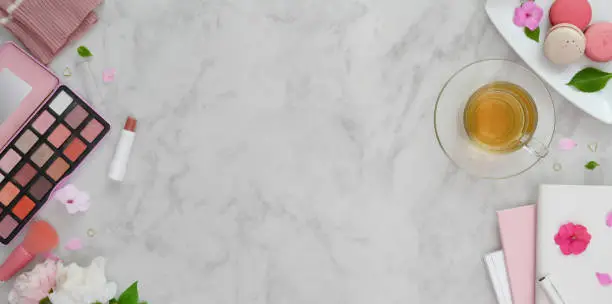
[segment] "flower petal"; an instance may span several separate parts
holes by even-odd
[[[74,214],[78,212],[79,212],[79,207],[75,204],[67,204],[67,203],[63,206],[65,206],[68,213],[70,214]]]
[[[80,205],[89,202],[90,198],[89,194],[83,191],[80,191],[74,198],[74,204],[76,205]]]
[[[538,20],[534,18],[530,17],[526,19],[524,25],[528,28],[532,31],[533,31],[538,28],[539,24],[539,20]]]
[[[606,216],[606,224],[608,227],[612,227],[612,211],[610,211]]]
[[[574,225],[570,223],[561,226],[558,232],[559,236],[564,238],[568,238],[572,236],[574,232]]]
[[[566,245],[561,245],[560,248],[561,252],[565,255],[570,255],[571,253],[570,247],[567,243]]]
[[[581,240],[575,240],[569,245],[571,253],[577,255],[583,253],[586,249],[589,243]]]
[[[104,83],[109,83],[115,80],[116,69],[112,68],[108,68],[103,71],[103,79]]]
[[[559,149],[564,151],[568,151],[574,149],[577,145],[577,143],[573,140],[569,138],[562,138],[559,142]]]
[[[78,238],[73,238],[69,240],[64,247],[66,250],[73,251],[79,250],[83,248],[82,241]]]
[[[581,225],[577,225],[573,235],[575,239],[581,240],[587,242],[587,244],[589,243],[591,239],[591,235],[588,232],[587,228]]]
[[[85,212],[89,209],[91,204],[89,200],[82,202],[76,206],[80,212]]]
[[[541,20],[543,16],[544,13],[542,8],[536,5],[535,6],[535,7],[530,10],[529,13],[530,14],[532,18],[536,19],[538,23],[542,21]]]
[[[526,12],[530,12],[535,8],[537,7],[537,3],[536,5],[535,1],[526,1],[521,5],[521,9]]]
[[[527,18],[527,14],[522,8],[518,7],[515,10],[514,18],[513,19],[513,23],[517,26],[521,27],[525,26],[525,22]]]
[[[596,275],[597,278],[600,284],[600,285],[605,286],[611,285],[612,283],[612,277],[607,273],[601,273],[597,272]]]
[[[54,195],[54,199],[59,201],[65,203],[69,200],[74,198],[79,191],[78,190],[73,184],[69,184],[64,187],[56,191]]]

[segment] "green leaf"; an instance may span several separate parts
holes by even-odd
[[[87,47],[83,46],[79,46],[77,49],[78,54],[83,58],[92,57],[93,55],[89,49]]]
[[[524,31],[527,37],[539,43],[540,41],[540,29],[539,27],[532,31],[527,27],[526,28],[525,26]]]
[[[567,85],[572,86],[583,92],[589,92],[587,93],[596,92],[602,90],[606,85],[608,81],[612,78],[612,73],[608,73],[591,67],[587,67],[576,74]]]
[[[585,168],[589,170],[593,170],[597,167],[601,165],[599,164],[598,163],[594,161],[592,161],[588,162],[585,166]]]
[[[114,298],[110,300],[109,303],[110,304],[118,304],[119,302]]]
[[[136,281],[127,289],[120,295],[118,303],[121,304],[138,304],[139,300],[138,287],[137,288],[138,281]]]
[[[50,297],[46,297],[42,299],[39,302],[39,304],[52,304],[52,303],[49,298]]]

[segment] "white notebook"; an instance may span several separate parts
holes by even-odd
[[[497,300],[499,304],[512,304],[512,300],[511,295],[510,288],[503,251],[499,250],[488,254],[484,258],[485,264],[486,264],[493,287],[496,294]]]
[[[599,282],[596,273],[600,273],[612,275],[612,227],[608,227],[606,222],[608,215],[612,210],[612,187],[604,186],[578,186],[556,185],[541,185],[537,210],[536,276],[539,278],[545,275],[551,275],[554,279],[556,289],[566,304],[612,303],[612,285],[603,285]],[[564,255],[554,239],[561,226],[570,222],[585,226],[592,237],[588,246],[584,252],[578,255]],[[536,304],[549,304],[548,300],[542,290],[537,287],[536,292]]]

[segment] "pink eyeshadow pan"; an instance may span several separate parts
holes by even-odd
[[[53,132],[49,135],[48,140],[51,144],[57,148],[59,148],[66,140],[70,135],[71,133],[63,124],[59,124]]]
[[[33,124],[34,129],[38,131],[41,134],[48,130],[48,129],[54,121],[55,119],[48,111],[44,111],[37,119]]]
[[[11,171],[21,158],[13,149],[9,149],[7,153],[0,160],[0,167],[3,171],[7,173]]]
[[[11,217],[7,215],[0,222],[0,236],[4,238],[7,238],[13,231],[17,226],[18,224],[16,220],[15,220]]]
[[[29,182],[36,174],[37,173],[35,169],[30,164],[26,163],[17,173],[14,177],[13,177],[16,182],[22,186],[26,186]]]
[[[103,129],[103,126],[97,120],[93,119],[87,125],[83,130],[81,133],[82,137],[91,143],[92,142],[96,139]]]
[[[78,105],[66,116],[65,120],[68,124],[70,126],[74,129],[75,129],[81,125],[81,124],[85,119],[88,115],[87,111],[80,106]]]

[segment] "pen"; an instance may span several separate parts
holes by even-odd
[[[540,287],[544,292],[548,298],[551,303],[552,304],[565,304],[565,302],[561,296],[557,288],[554,284],[550,277],[550,275],[546,275],[538,279],[538,284]]]

